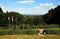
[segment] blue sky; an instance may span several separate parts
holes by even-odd
[[[9,12],[11,11],[20,12],[18,13],[23,14],[36,15],[42,15],[47,13],[49,9],[50,10],[52,8],[54,8],[58,5],[60,5],[60,0],[0,0],[0,8],[1,6],[4,12],[9,11]]]

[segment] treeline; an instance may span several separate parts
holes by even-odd
[[[3,12],[2,8],[0,8],[0,27],[8,27],[10,25],[12,28],[12,24],[15,28],[17,26],[19,28],[36,28],[40,27],[38,28],[43,27],[45,26],[45,28],[47,24],[55,24],[55,28],[56,27],[59,25],[60,25],[60,18],[59,20],[60,16],[60,6],[57,6],[56,8],[49,10],[47,14],[43,15],[35,16],[27,16],[20,14],[17,12],[10,12],[6,11],[8,12]],[[53,25],[52,27],[54,27]],[[57,25],[56,26],[56,24],[57,24]],[[47,27],[48,27],[48,26],[47,25]]]
[[[9,11],[5,12],[7,13],[3,12],[2,8],[0,8],[0,26],[2,27],[6,27],[11,26],[12,28],[12,24],[15,28],[16,26],[16,25],[20,27],[21,29],[23,25],[24,26],[26,27],[24,28],[28,28],[29,27],[27,26],[32,27],[34,26],[34,27],[38,25],[39,26],[41,24],[43,24],[43,16],[39,15],[41,16],[28,16],[22,15],[17,12],[7,12]]]
[[[20,14],[16,12],[8,12],[8,11],[5,13],[3,12],[1,8],[0,9],[0,26],[8,26],[10,20],[10,24],[16,24],[16,18],[17,18],[17,22],[19,22],[17,24],[19,24],[22,23],[23,15]],[[11,20],[13,19],[13,21]],[[13,15],[13,18],[12,17]],[[8,21],[8,19],[9,19],[9,20]]]
[[[60,5],[57,6],[57,7],[48,11],[48,13],[43,16],[46,23],[51,24],[56,24],[60,25]]]

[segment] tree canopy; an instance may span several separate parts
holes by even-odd
[[[47,14],[44,15],[44,19],[46,23],[51,24],[59,24],[60,26],[60,5],[55,8],[50,10],[49,10]]]

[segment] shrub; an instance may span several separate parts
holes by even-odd
[[[46,34],[58,34],[56,35],[60,34],[60,30],[58,29],[46,29]]]
[[[0,30],[0,35],[16,35],[19,34],[17,35],[22,34],[38,34],[39,32],[39,30],[34,30],[30,29],[32,30]]]

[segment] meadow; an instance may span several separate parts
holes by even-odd
[[[60,35],[2,35],[1,37],[0,35],[0,39],[60,39]]]
[[[39,31],[38,29],[30,29],[18,30],[14,30],[4,29],[0,29],[0,39],[60,39],[60,28],[46,28],[44,29],[48,32],[44,35],[42,34],[38,35]]]

